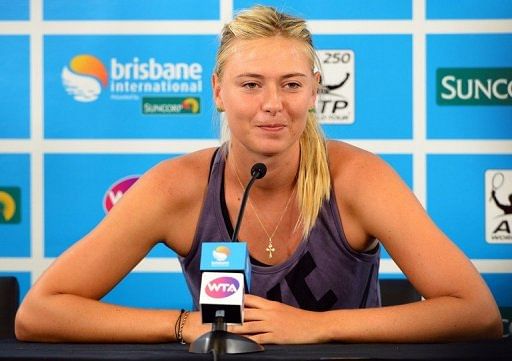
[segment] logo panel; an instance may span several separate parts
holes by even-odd
[[[0,44],[2,63],[0,70],[0,138],[30,138],[30,77],[29,52],[30,47],[29,42],[29,37],[17,35],[16,36],[2,35],[0,38]],[[0,0],[0,14],[2,14],[1,4]]]
[[[315,35],[313,40],[318,50],[319,59],[324,72],[320,92],[325,94],[319,94],[316,114],[322,123],[323,130],[329,138],[352,139],[410,139],[412,135],[412,35],[332,35]]]
[[[512,56],[512,34],[432,34],[427,36],[427,138],[432,139],[512,139],[510,123],[512,116],[512,70],[510,60]]]
[[[212,72],[216,45],[214,36],[206,35],[132,36],[65,36],[47,35],[44,40],[45,68],[45,138],[111,139],[122,138],[215,138],[218,133],[211,121],[211,114],[202,110],[212,108],[211,87],[203,85]],[[73,113],[73,117],[65,116]]]
[[[77,20],[183,20],[220,20],[220,9],[218,0],[154,0],[142,2],[139,0],[129,0],[89,3],[77,3],[73,1],[51,0],[44,0],[42,3],[44,20],[56,20],[60,21]],[[0,1],[0,17],[2,8],[1,7],[2,1]],[[27,0],[16,0],[16,2],[29,1]],[[101,6],[101,11],[97,11],[99,6]],[[98,3],[98,7],[93,5]]]
[[[329,124],[350,124],[354,123],[355,115],[355,67],[354,52],[351,50],[321,50],[316,51],[321,63],[323,77],[320,84],[316,110],[318,119],[320,123]]]
[[[21,188],[17,187],[0,187],[0,224],[17,224],[21,222]]]
[[[512,68],[439,68],[436,73],[437,89],[437,104],[442,105],[512,105]]]
[[[485,172],[485,190],[486,238],[487,243],[508,243],[512,244],[512,169],[490,169]]]
[[[135,182],[138,176],[165,159],[176,156],[172,154],[82,154],[44,154],[44,203],[45,220],[44,235],[45,239],[44,250],[46,257],[56,257],[96,226],[124,195]],[[169,257],[169,250],[157,246],[150,253],[149,257]],[[142,207],[138,212],[144,212]],[[131,217],[138,216],[134,213]],[[125,220],[130,223],[130,218]]]
[[[363,20],[367,19],[374,20],[378,19],[385,20],[412,19],[412,7],[411,0],[397,0],[385,2],[379,1],[372,2],[371,6],[362,6],[361,0],[343,0],[342,4],[339,0],[324,0],[317,2],[309,0],[277,1],[256,2],[253,0],[234,0],[233,5],[235,12],[239,10],[251,7],[256,3],[270,3],[279,4],[279,8],[288,13],[295,14],[299,16],[307,16],[307,19],[324,20],[347,19],[354,19]]]
[[[0,1],[0,20],[6,20],[10,21],[15,20],[29,20],[29,0],[19,0],[15,1]]]

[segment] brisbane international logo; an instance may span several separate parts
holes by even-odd
[[[21,189],[18,187],[0,187],[0,224],[16,224],[21,222],[20,202],[21,198]]]
[[[69,63],[62,68],[61,75],[62,83],[66,91],[75,101],[85,103],[97,101],[103,91],[107,92],[111,100],[130,101],[141,101],[141,110],[144,115],[197,114],[201,111],[200,96],[193,96],[202,92],[202,77],[203,69],[201,63],[167,62],[162,62],[153,57],[146,59],[135,57],[123,60],[113,57],[104,62],[94,55],[88,54],[81,54],[72,58]],[[174,94],[180,96],[168,96]],[[184,96],[180,94],[189,94]]]
[[[62,82],[66,92],[79,102],[92,102],[97,100],[103,88],[107,87],[108,83],[108,73],[106,68],[102,62],[94,56],[86,54],[78,55],[72,58],[68,65],[63,67],[61,74]]]

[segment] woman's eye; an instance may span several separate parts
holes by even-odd
[[[257,88],[258,84],[254,82],[247,82],[249,83],[245,83],[244,82],[243,87],[249,89],[253,89]]]
[[[287,88],[292,89],[298,89],[302,86],[301,85],[300,83],[292,82],[291,83],[287,83],[286,86]]]

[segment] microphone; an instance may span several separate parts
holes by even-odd
[[[264,163],[255,163],[251,169],[251,173],[252,177],[245,189],[241,203],[241,206],[238,214],[237,219],[236,225],[233,232],[231,242],[238,242],[237,238],[239,230],[243,216],[249,193],[251,187],[256,179],[261,179],[266,175],[267,169]]]
[[[201,285],[199,303],[202,321],[202,323],[216,323],[217,311],[223,311],[223,319],[224,323],[243,324],[243,307],[244,287],[249,292],[250,282],[250,276],[251,268],[246,243],[244,242],[203,242],[201,251],[200,268],[202,273],[201,278]]]
[[[200,296],[199,300],[202,323],[212,323],[212,330],[200,337],[190,345],[189,351],[196,353],[207,353],[213,350],[218,353],[241,353],[263,351],[262,346],[245,337],[227,332],[227,323],[234,324],[243,324],[244,288],[248,292],[250,288],[251,265],[246,243],[238,241],[237,237],[247,200],[249,192],[256,179],[260,179],[265,176],[267,169],[263,163],[255,163],[251,170],[251,178],[245,189],[237,219],[236,226],[233,232],[231,242],[203,242],[201,250],[200,269],[202,273]]]
[[[224,310],[224,322],[239,324],[243,323],[243,302],[244,288],[248,293],[250,289],[251,267],[246,243],[238,241],[237,237],[249,192],[256,179],[260,179],[265,176],[267,169],[263,163],[256,163],[251,170],[251,178],[244,191],[242,200],[231,242],[202,242],[200,269],[202,273],[200,297],[200,308],[203,323],[214,323],[216,318],[216,311]]]

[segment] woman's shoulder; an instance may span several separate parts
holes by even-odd
[[[200,175],[199,173],[208,174],[212,156],[217,148],[207,148],[196,151],[175,157],[164,160],[157,164],[151,171],[152,171],[158,174],[165,174],[169,176],[177,176],[181,178],[186,175],[195,174]]]
[[[377,155],[369,151],[342,141],[327,141],[327,148],[329,163],[332,175],[340,176],[350,174],[362,174],[369,171],[376,170],[373,168],[385,166],[385,162]]]
[[[216,148],[207,148],[187,154],[164,160],[152,167],[140,180],[146,183],[154,190],[159,190],[159,192],[163,192],[162,196],[171,196],[176,200],[187,200],[203,193],[208,180],[211,160]]]
[[[331,175],[334,185],[338,188],[346,189],[350,188],[350,194],[356,194],[358,189],[364,192],[375,187],[380,187],[385,183],[392,180],[395,176],[393,169],[379,156],[371,152],[350,144],[339,141],[329,141],[327,145],[329,164]]]

